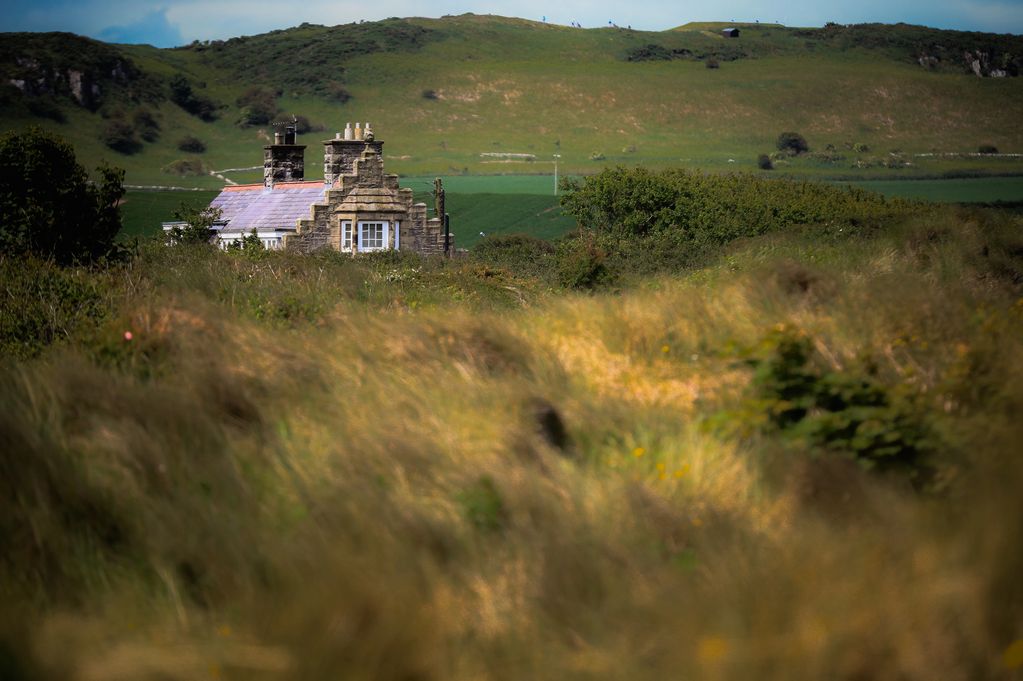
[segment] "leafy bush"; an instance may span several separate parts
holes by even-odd
[[[933,436],[920,408],[914,403],[913,394],[904,386],[886,387],[874,376],[869,364],[859,370],[822,370],[812,365],[812,346],[810,338],[784,327],[771,331],[751,352],[745,363],[753,369],[751,413],[761,413],[766,416],[765,429],[779,432],[791,439],[852,457],[867,467],[883,471],[900,471],[916,478],[925,472],[924,457],[932,447]]]
[[[556,261],[556,249],[550,242],[526,234],[511,234],[507,235],[488,237],[482,240],[472,249],[470,256],[472,260],[489,266],[503,268],[515,273],[542,276],[550,272]]]
[[[179,140],[177,146],[179,150],[191,153],[201,153],[205,152],[207,148],[205,143],[201,140],[191,135],[187,135]]]
[[[62,268],[51,262],[0,254],[0,281],[4,282],[0,294],[0,357],[30,358],[36,356],[46,347],[63,339],[70,338],[104,318],[108,314],[96,278],[91,278],[78,271]]]
[[[159,137],[161,129],[161,125],[153,113],[147,109],[143,108],[136,111],[133,117],[133,126],[135,130],[144,141],[152,143],[156,141]]]
[[[997,147],[991,144],[983,144],[978,147],[978,153],[985,154],[997,154],[998,152]]]
[[[809,146],[806,140],[801,134],[794,132],[782,132],[779,136],[776,142],[777,150],[796,155],[809,151]]]
[[[794,224],[852,221],[860,223],[907,210],[913,204],[850,187],[845,188],[814,182],[772,179],[746,173],[716,175],[680,169],[653,172],[646,168],[608,168],[583,180],[563,179],[560,186],[564,192],[561,202],[564,212],[576,218],[580,224],[601,234],[609,234],[621,241],[638,236],[651,235],[669,239],[674,248],[691,247],[698,243],[722,244],[739,237],[755,236]]]
[[[15,255],[30,253],[62,263],[91,260],[108,254],[114,249],[114,239],[121,226],[118,202],[123,195],[123,171],[106,166],[99,168],[100,181],[92,183],[83,167],[77,163],[73,148],[65,141],[35,127],[23,133],[8,133],[0,138],[0,253]]]
[[[101,139],[106,146],[120,153],[127,155],[134,154],[141,150],[143,144],[136,138],[134,128],[125,120],[117,118],[108,122],[101,135]]]
[[[614,276],[606,264],[607,254],[599,245],[593,235],[587,233],[576,239],[562,241],[559,248],[557,272],[559,282],[564,288],[590,290],[613,284]]]
[[[705,62],[705,67],[708,69],[720,69],[720,64],[717,58],[710,57]]]
[[[422,91],[422,98],[428,100],[435,100],[440,99],[436,91],[432,89],[427,89]]]
[[[761,154],[758,156],[757,163],[758,167],[763,170],[772,170],[774,167],[771,159],[769,155],[765,154]]]
[[[271,123],[278,112],[277,95],[273,90],[263,87],[255,86],[247,89],[235,102],[241,108],[241,112],[237,124],[243,126],[265,125]]]

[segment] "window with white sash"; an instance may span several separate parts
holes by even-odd
[[[352,243],[352,221],[341,221],[341,249],[344,251],[350,251]]]
[[[359,222],[358,250],[362,252],[382,250],[387,247],[387,234],[388,222]]]

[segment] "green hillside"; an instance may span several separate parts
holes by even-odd
[[[105,160],[126,168],[128,184],[216,188],[224,181],[208,173],[260,165],[269,121],[293,114],[307,118],[308,177],[319,176],[319,141],[351,121],[372,121],[385,146],[388,169],[403,174],[550,174],[556,153],[565,172],[585,174],[614,163],[752,170],[758,154],[772,152],[779,132],[798,131],[808,139],[812,153],[774,164],[783,173],[856,178],[1023,173],[1022,145],[1023,83],[1018,77],[1023,38],[936,30],[904,25],[796,29],[767,24],[741,25],[742,37],[728,40],[717,33],[718,24],[689,24],[667,32],[572,28],[490,16],[464,15],[439,19],[399,19],[332,27],[308,25],[261,35],[167,49],[110,45],[65,34],[5,34],[0,49],[0,105],[5,130],[38,123],[69,138],[88,165]],[[184,137],[194,137],[206,147],[202,152],[179,150]],[[221,175],[242,182],[254,175],[231,170]],[[998,150],[1000,155],[976,155],[982,144]]]

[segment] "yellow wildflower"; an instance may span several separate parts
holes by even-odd
[[[1015,670],[1023,667],[1023,639],[1019,639],[1010,645],[1003,654],[1003,662],[1006,668]]]
[[[641,447],[637,447],[633,449],[632,454],[634,457],[639,458],[643,456],[646,452],[645,448]]]
[[[697,648],[697,657],[701,663],[716,663],[722,660],[728,653],[729,645],[727,641],[721,637],[712,636],[708,637],[703,637],[698,641]]]

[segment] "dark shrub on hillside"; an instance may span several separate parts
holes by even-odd
[[[34,115],[41,118],[45,118],[60,123],[66,122],[66,116],[55,98],[48,96],[36,96],[27,98],[27,109]]]
[[[182,74],[177,74],[171,80],[169,84],[171,95],[171,100],[187,112],[207,122],[215,120],[217,116],[216,112],[218,107],[214,101],[198,94],[194,91],[190,82]]]
[[[803,136],[795,132],[782,132],[779,136],[776,142],[777,150],[795,155],[809,151],[809,145]]]
[[[142,146],[141,142],[136,138],[133,126],[123,119],[112,119],[106,126],[101,134],[101,139],[106,146],[120,153],[128,155],[134,154],[141,150]]]
[[[422,98],[429,100],[436,100],[439,98],[437,92],[431,89],[427,89],[422,92]]]
[[[136,111],[133,117],[133,126],[135,130],[144,141],[149,142],[155,142],[159,137],[161,126],[153,113],[147,109],[143,108]]]
[[[268,88],[255,86],[248,89],[236,100],[236,104],[242,109],[237,124],[243,127],[247,126],[264,125],[271,123],[278,111],[276,93]]]
[[[758,156],[757,163],[758,167],[763,170],[772,170],[774,167],[771,159],[769,155],[765,154],[761,154]]]
[[[979,146],[978,152],[982,154],[997,154],[998,150],[996,146],[989,144],[984,144]]]
[[[201,153],[205,152],[207,147],[203,141],[191,135],[183,137],[179,140],[177,146],[179,150],[191,153]]]
[[[632,62],[673,60],[675,55],[668,49],[662,46],[654,44],[648,44],[643,46],[632,48],[626,54],[626,60]]]
[[[35,127],[23,133],[9,133],[0,138],[0,253],[11,255],[30,253],[62,263],[91,260],[110,253],[114,246],[114,238],[121,227],[118,203],[123,194],[123,171],[109,167],[100,167],[98,181],[92,184],[85,169],[77,163],[72,147],[65,141]]]
[[[325,126],[320,123],[314,123],[307,117],[303,115],[295,115],[284,115],[282,119],[293,121],[296,127],[296,131],[299,135],[314,132],[319,132],[325,130]]]
[[[329,99],[340,104],[344,104],[353,98],[352,94],[344,87],[340,84],[335,82],[327,85],[326,90],[326,94]]]
[[[714,57],[706,59],[705,65],[707,69],[720,69],[720,64],[718,60]]]

